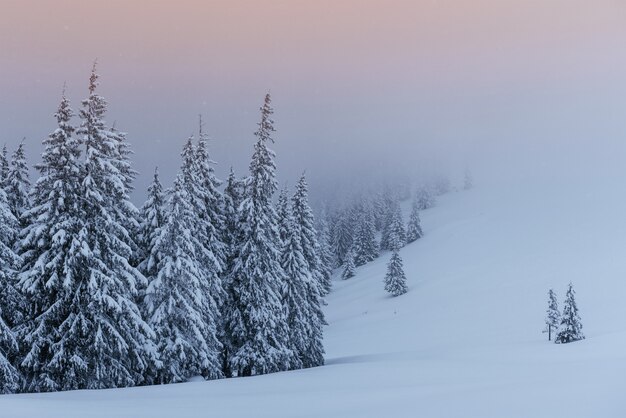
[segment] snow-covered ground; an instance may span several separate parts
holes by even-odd
[[[389,254],[384,254],[376,261],[357,270],[356,278],[337,282],[327,302],[326,367],[257,377],[128,389],[0,396],[0,416],[9,418],[28,417],[221,417],[464,417],[496,418],[626,417],[626,197],[626,191],[615,177],[611,183],[560,178],[520,181],[515,185],[479,186],[468,192],[454,192],[439,199],[438,206],[421,214],[426,237],[401,250],[410,287],[409,293],[394,299],[384,292],[382,281]],[[567,345],[551,344],[542,332],[548,287],[554,287],[561,304],[568,281],[573,281],[587,340]]]

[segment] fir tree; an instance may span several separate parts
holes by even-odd
[[[284,244],[287,240],[290,232],[291,212],[290,203],[288,195],[288,189],[285,187],[280,190],[276,206],[277,218],[277,222],[280,240]]]
[[[293,215],[300,241],[303,255],[307,263],[312,279],[318,288],[318,293],[323,296],[329,292],[331,285],[328,277],[324,275],[322,271],[323,267],[322,261],[320,258],[320,248],[315,227],[315,222],[313,213],[308,202],[308,187],[304,173],[297,183],[295,192],[292,198]]]
[[[352,248],[348,253],[346,257],[346,260],[344,265],[344,269],[342,273],[342,280],[346,280],[355,276],[355,268],[354,255],[354,251]]]
[[[555,343],[568,343],[584,339],[585,338],[582,332],[582,325],[575,299],[575,292],[573,289],[572,283],[569,283],[567,291],[559,329],[555,339]]]
[[[224,241],[228,249],[227,252],[232,255],[234,252],[240,237],[240,229],[239,225],[240,219],[240,213],[239,209],[243,196],[243,185],[241,180],[237,179],[233,170],[231,167],[224,191],[224,216],[225,220],[224,237]]]
[[[548,293],[548,305],[545,322],[546,326],[546,331],[548,332],[549,342],[551,339],[552,333],[557,330],[560,322],[560,314],[558,310],[558,304],[557,300],[556,295],[551,288]]]
[[[12,155],[11,164],[7,174],[4,190],[5,190],[11,211],[17,220],[21,222],[22,213],[29,207],[29,200],[28,198],[30,186],[27,161],[25,156],[24,141],[22,141]]]
[[[346,260],[346,256],[353,244],[353,232],[348,210],[344,210],[339,213],[333,225],[331,237],[331,248],[336,260],[335,266],[338,267],[344,264]]]
[[[394,205],[391,217],[391,221],[387,229],[387,243],[386,241],[387,248],[383,249],[394,250],[398,250],[404,246],[406,241],[406,232],[404,228],[400,206],[397,202]]]
[[[464,190],[470,190],[473,186],[473,178],[469,168],[466,168],[464,174]]]
[[[375,238],[375,229],[371,218],[371,214],[366,207],[361,206],[360,214],[356,228],[356,233],[353,244],[354,256],[354,261],[356,266],[360,266],[372,261],[378,257],[378,247]]]
[[[332,251],[330,245],[330,235],[328,225],[326,212],[324,210],[321,215],[318,224],[318,238],[320,255],[321,265],[321,273],[323,277],[323,282],[325,285],[325,292],[329,293],[331,289],[332,285],[333,260]]]
[[[387,272],[385,278],[385,290],[392,294],[394,296],[402,295],[408,291],[405,274],[403,268],[403,263],[398,251],[399,250],[394,250],[387,266]]]
[[[79,215],[84,220],[69,246],[71,255],[65,274],[60,279],[63,289],[63,308],[55,304],[50,310],[62,311],[54,332],[48,336],[52,358],[42,366],[51,379],[50,385],[56,389],[93,389],[129,386],[144,383],[144,376],[150,365],[158,363],[155,353],[152,330],[142,319],[135,301],[138,286],[145,283],[145,278],[129,262],[132,250],[127,224],[118,218],[130,204],[124,177],[117,168],[120,157],[118,145],[111,137],[103,119],[106,109],[106,101],[95,92],[98,78],[94,65],[89,84],[89,97],[84,102],[80,115],[82,122],[77,134],[82,135],[85,146],[85,159],[81,182]]]
[[[26,227],[22,229],[17,247],[24,260],[19,277],[19,289],[26,297],[25,322],[20,326],[19,333],[25,349],[22,365],[28,385],[26,389],[32,391],[49,391],[76,388],[79,383],[72,380],[86,378],[88,360],[63,351],[63,347],[68,343],[61,331],[78,319],[71,306],[84,296],[74,292],[81,290],[85,292],[88,278],[82,264],[80,232],[85,221],[81,184],[83,169],[80,160],[80,140],[74,136],[74,128],[71,123],[72,112],[69,102],[64,94],[55,116],[58,127],[43,141],[44,149],[41,164],[36,166],[40,175],[31,192],[32,208],[24,213]],[[77,321],[73,327],[83,325]]]
[[[21,313],[23,309],[24,301],[14,287],[16,268],[18,268],[21,260],[14,252],[11,246],[16,236],[17,221],[9,209],[8,202],[4,191],[0,189],[0,393],[13,393],[17,391],[20,385],[21,377],[16,367],[16,359],[19,347],[12,328],[21,321]]]
[[[9,171],[9,167],[8,152],[6,144],[4,144],[2,150],[0,154],[0,187],[4,190],[8,176]]]
[[[231,166],[224,190],[224,207],[225,227],[223,233],[223,240],[226,246],[227,254],[225,269],[222,275],[222,282],[225,292],[225,296],[223,310],[228,314],[234,302],[232,282],[232,277],[236,261],[238,257],[238,250],[243,238],[242,235],[240,206],[243,198],[243,185],[241,180],[237,179]],[[234,351],[228,333],[228,329],[222,329],[222,334],[219,336],[223,346],[222,361],[222,368],[224,376],[230,376],[229,362],[230,353]]]
[[[217,304],[206,291],[202,256],[198,253],[207,250],[195,235],[197,219],[181,177],[177,177],[170,203],[170,211],[165,225],[159,229],[151,253],[150,260],[156,260],[156,274],[148,286],[145,297],[148,322],[156,334],[157,347],[163,364],[158,370],[156,379],[158,383],[182,382],[199,373],[207,378],[216,378],[222,376],[218,357],[221,347],[217,339],[217,324],[218,318],[213,315],[206,315],[207,311],[217,312]]]
[[[104,133],[108,136],[109,143],[113,148],[109,150],[112,157],[110,161],[122,182],[124,187],[116,189],[118,202],[114,209],[115,214],[119,223],[128,231],[128,237],[127,242],[131,249],[131,254],[130,261],[133,266],[137,266],[142,261],[141,246],[135,241],[135,237],[139,235],[140,221],[140,212],[128,197],[128,196],[134,189],[133,183],[138,173],[132,167],[130,159],[133,152],[127,139],[126,133],[117,130],[115,124]]]
[[[274,152],[267,148],[267,143],[272,141],[271,135],[273,131],[271,100],[268,93],[261,109],[262,115],[256,135],[257,140],[250,166],[250,174],[245,183],[245,196],[241,205],[242,237],[238,250],[238,256],[233,269],[230,286],[231,302],[227,312],[227,336],[231,350],[229,361],[229,368],[233,376],[245,376],[263,374],[288,369],[291,353],[288,348],[289,332],[285,322],[285,316],[280,297],[280,291],[286,278],[280,263],[280,239],[276,222],[277,216],[271,200],[276,190]]]
[[[222,183],[216,176],[214,168],[215,162],[210,159],[208,148],[208,136],[205,132],[203,126],[202,118],[200,116],[199,127],[199,140],[195,151],[196,163],[194,167],[197,171],[196,176],[198,180],[202,198],[203,207],[203,211],[200,215],[205,224],[206,234],[206,238],[205,246],[209,248],[218,262],[218,272],[223,271],[227,255],[226,245],[223,241],[223,231],[225,227],[225,220],[223,212],[223,196],[219,188]]]
[[[419,213],[419,203],[416,197],[413,202],[412,207],[411,213],[409,219],[406,230],[406,242],[410,243],[415,241],[423,236],[423,232],[421,227],[421,223]]]
[[[157,261],[151,258],[152,250],[154,246],[161,229],[164,225],[167,217],[165,192],[159,178],[158,169],[155,168],[152,182],[148,189],[148,197],[141,209],[138,243],[141,253],[142,260],[138,267],[141,272],[149,280],[156,276]]]
[[[421,186],[417,191],[416,195],[416,199],[418,203],[418,210],[424,210],[429,209],[435,205],[435,200],[429,187],[425,186]]]
[[[282,249],[281,264],[286,275],[286,279],[282,291],[283,304],[286,311],[286,318],[289,331],[288,347],[292,353],[290,365],[292,369],[317,366],[323,364],[323,348],[321,344],[321,338],[323,319],[318,285],[312,275],[304,254],[300,240],[301,235],[297,221],[288,208],[286,234]]]

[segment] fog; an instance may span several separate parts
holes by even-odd
[[[314,193],[321,194],[360,177],[384,173],[416,173],[422,167],[438,167],[454,177],[470,166],[477,181],[486,184],[512,177],[599,174],[616,175],[626,152],[626,47],[626,4],[618,0],[583,0],[331,1],[109,1],[103,2],[61,1],[47,2],[0,0],[0,140],[13,149],[24,136],[31,163],[37,160],[43,138],[55,128],[54,114],[64,81],[75,110],[86,94],[89,72],[96,57],[101,78],[100,93],[110,102],[107,120],[126,132],[135,152],[134,167],[140,172],[133,199],[141,203],[154,166],[159,166],[164,181],[169,184],[179,167],[179,152],[186,138],[197,131],[198,114],[202,114],[210,135],[212,156],[223,178],[231,164],[241,176],[247,168],[263,95],[270,90],[275,110],[277,164],[281,183],[291,182],[305,169]]]

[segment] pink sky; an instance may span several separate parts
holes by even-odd
[[[215,152],[225,165],[244,166],[261,96],[269,88],[274,95],[281,136],[290,139],[276,145],[299,168],[320,148],[337,147],[336,164],[357,142],[363,153],[376,153],[379,139],[400,143],[423,136],[441,141],[456,141],[461,136],[477,141],[528,125],[548,123],[548,132],[556,134],[543,115],[562,105],[569,108],[555,118],[577,119],[575,105],[599,111],[590,117],[605,125],[607,115],[621,108],[626,78],[626,3],[620,0],[437,0],[411,1],[331,0],[311,1],[153,1],[149,0],[65,1],[0,0],[0,140],[13,144],[26,135],[31,153],[38,153],[40,140],[53,128],[51,118],[64,80],[76,107],[84,94],[88,71],[97,56],[102,74],[102,92],[111,104],[111,114],[129,134],[137,152],[145,157],[139,170],[149,172],[149,165],[160,164],[173,174],[178,162],[165,157],[177,154],[182,140],[194,130],[196,114],[204,113],[215,140]],[[610,128],[611,135],[621,131],[621,124]],[[487,128],[494,120],[498,128]]]

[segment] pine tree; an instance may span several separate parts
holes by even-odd
[[[353,232],[348,210],[343,210],[338,215],[333,225],[331,237],[331,248],[336,261],[335,266],[338,267],[345,263],[347,254],[353,244]]]
[[[255,134],[257,138],[250,166],[250,174],[245,183],[245,196],[241,204],[242,236],[231,278],[231,301],[227,314],[227,336],[231,350],[229,361],[229,368],[233,376],[248,376],[279,371],[288,368],[291,353],[288,347],[289,331],[285,323],[285,316],[280,297],[280,291],[286,278],[280,263],[280,239],[276,222],[277,217],[271,199],[277,188],[275,174],[274,152],[267,148],[267,143],[273,141],[271,135],[274,130],[270,95],[268,94],[261,110],[262,116],[259,128]]]
[[[315,221],[313,213],[308,202],[308,187],[304,173],[297,183],[295,192],[292,199],[293,216],[295,220],[297,231],[302,248],[303,255],[308,266],[312,279],[318,288],[318,293],[322,296],[326,295],[330,290],[331,284],[327,277],[322,273],[323,265],[320,256],[320,247],[317,236],[317,232],[314,225]]]
[[[321,297],[318,292],[318,285],[312,275],[302,249],[300,228],[289,207],[287,209],[286,234],[282,249],[281,264],[286,275],[286,279],[282,291],[282,297],[289,333],[288,347],[292,353],[290,368],[295,369],[323,364],[323,348],[321,344],[321,337],[323,321],[323,315],[321,311]]]
[[[242,236],[240,204],[243,198],[243,185],[241,180],[237,179],[233,170],[231,167],[224,191],[224,207],[225,227],[223,233],[223,240],[226,246],[227,254],[225,269],[222,275],[222,283],[225,293],[223,310],[226,314],[226,321],[229,315],[227,315],[234,303],[232,280],[235,263],[238,258],[238,250],[243,239]],[[231,374],[229,367],[230,354],[234,349],[231,344],[227,329],[222,329],[220,337],[223,346],[222,359],[222,371],[225,376],[230,376]],[[223,327],[227,328],[227,324],[223,323]]]
[[[423,232],[421,227],[421,223],[419,213],[419,203],[416,197],[413,202],[412,207],[411,213],[409,219],[406,230],[406,242],[410,243],[415,241],[423,236]]]
[[[23,140],[18,146],[12,156],[10,168],[7,174],[6,181],[4,189],[7,195],[9,206],[14,216],[21,222],[22,213],[29,207],[29,194],[30,184],[28,172],[28,167],[25,155],[24,144]]]
[[[435,200],[431,192],[429,187],[423,186],[417,190],[416,197],[418,204],[418,210],[424,210],[429,209],[435,205]]]
[[[19,348],[16,338],[12,329],[17,323],[21,322],[21,313],[23,309],[24,301],[14,287],[16,268],[18,268],[21,261],[20,257],[15,254],[11,247],[16,235],[17,221],[9,209],[8,202],[4,191],[0,189],[0,393],[15,393],[20,386],[21,378],[16,366],[16,359]]]
[[[167,219],[166,202],[166,196],[159,178],[158,169],[155,168],[152,182],[148,189],[148,197],[141,209],[139,232],[137,241],[141,252],[141,262],[138,267],[144,276],[149,280],[155,277],[157,272],[157,260],[151,259],[152,250],[162,227],[164,226]]]
[[[548,305],[545,322],[546,326],[546,331],[548,332],[549,342],[551,339],[552,333],[557,330],[560,322],[560,313],[558,310],[558,304],[557,300],[556,295],[551,288],[548,293]]]
[[[464,174],[464,190],[470,190],[473,186],[473,178],[470,170],[468,169],[470,168],[466,168]]]
[[[139,235],[140,221],[140,213],[137,208],[127,196],[134,190],[133,183],[138,174],[132,167],[130,159],[133,152],[127,139],[127,134],[116,129],[115,124],[105,132],[112,147],[110,151],[112,156],[111,163],[123,183],[123,189],[125,193],[120,194],[121,188],[117,192],[118,205],[114,209],[119,223],[128,231],[128,237],[127,242],[131,249],[131,255],[130,259],[131,265],[137,266],[142,260],[141,248],[134,238]]]
[[[2,150],[0,154],[0,187],[4,190],[8,176],[9,171],[9,167],[8,152],[6,144],[4,144]]]
[[[193,144],[193,135],[186,141],[182,152],[181,179],[188,195],[189,202],[197,219],[197,225],[195,231],[196,236],[206,251],[198,252],[202,259],[203,268],[207,274],[203,275],[206,280],[204,286],[205,292],[215,300],[219,310],[225,298],[225,293],[220,275],[222,273],[225,254],[223,249],[213,245],[217,240],[216,236],[218,232],[208,216],[209,209],[206,204],[212,199],[208,196],[205,174],[201,174],[205,168],[204,164],[208,163],[201,155],[200,159],[196,148]],[[218,313],[206,313],[213,316]]]
[[[564,304],[563,312],[561,316],[561,321],[558,333],[555,339],[555,343],[568,343],[584,339],[585,337],[582,332],[582,325],[575,299],[575,292],[572,283],[569,283]]]
[[[394,205],[391,217],[391,221],[388,226],[387,247],[383,249],[393,250],[398,250],[404,246],[406,241],[406,232],[404,227],[400,205],[396,202]]]
[[[215,162],[210,159],[208,148],[208,137],[203,128],[202,118],[200,116],[199,127],[199,140],[195,152],[196,163],[193,167],[197,170],[196,174],[201,192],[203,207],[203,211],[200,215],[205,224],[206,234],[206,238],[205,246],[209,248],[218,262],[218,267],[220,274],[223,269],[226,261],[227,253],[226,245],[223,241],[223,231],[225,227],[225,220],[223,210],[224,203],[222,194],[219,188],[223,182],[216,177],[214,168]]]
[[[354,238],[354,261],[356,266],[360,266],[372,261],[378,257],[378,247],[375,238],[375,229],[371,218],[371,214],[366,206],[362,205],[361,207],[357,225],[356,234]]]
[[[290,201],[289,200],[287,187],[284,187],[280,190],[276,205],[277,221],[279,235],[281,243],[285,243],[287,241],[290,230],[290,222],[292,222],[291,215]]]
[[[26,389],[32,391],[51,391],[78,387],[73,380],[85,377],[88,365],[81,359],[61,350],[67,342],[60,329],[65,329],[78,319],[71,305],[84,296],[74,292],[80,289],[86,292],[87,273],[82,265],[80,232],[85,221],[81,184],[83,169],[80,160],[80,140],[74,136],[74,128],[71,123],[72,112],[69,102],[64,94],[55,116],[58,127],[43,141],[44,149],[41,164],[36,166],[40,175],[31,192],[32,208],[24,213],[26,227],[22,229],[17,247],[23,258],[18,288],[27,302],[24,322],[20,327],[19,333],[25,349],[22,365],[28,385]],[[75,326],[83,325],[77,322]]]
[[[218,318],[205,312],[217,312],[217,304],[206,291],[203,265],[201,252],[207,250],[194,234],[198,224],[196,215],[190,202],[183,180],[180,176],[176,180],[170,202],[170,211],[165,224],[158,231],[151,253],[151,260],[156,260],[156,274],[148,286],[145,297],[148,322],[156,334],[157,348],[163,363],[158,370],[156,381],[160,383],[182,382],[195,375],[200,374],[207,378],[216,378],[221,376],[219,357],[221,346],[217,338]]]
[[[318,224],[318,239],[320,252],[321,268],[321,273],[323,277],[323,283],[325,283],[325,288],[326,294],[330,292],[332,286],[333,258],[332,251],[330,245],[330,234],[328,226],[326,211],[324,210],[321,215]]]
[[[346,280],[355,276],[355,268],[356,268],[354,260],[354,251],[352,248],[348,253],[346,257],[346,260],[344,265],[344,269],[342,275],[342,280]]]
[[[403,268],[403,263],[398,251],[399,250],[394,250],[387,266],[387,273],[385,277],[385,290],[392,294],[394,296],[402,295],[408,291],[405,274]]]
[[[231,256],[235,251],[237,245],[240,240],[240,232],[241,228],[239,227],[240,219],[240,205],[243,198],[243,185],[241,180],[237,179],[233,170],[231,167],[224,191],[224,215],[225,221],[224,236],[223,240],[228,248],[227,252]],[[227,267],[227,272],[231,269]]]
[[[123,221],[119,218],[130,204],[124,177],[117,168],[120,160],[118,144],[112,139],[103,119],[106,112],[106,102],[96,91],[98,77],[94,65],[89,84],[89,97],[84,102],[80,115],[82,122],[77,134],[84,136],[85,158],[80,192],[81,206],[79,210],[84,220],[77,235],[70,244],[72,255],[70,272],[62,280],[67,298],[62,321],[53,335],[51,351],[55,353],[50,362],[44,366],[54,378],[56,389],[93,389],[129,386],[144,383],[144,373],[157,363],[153,341],[154,333],[144,321],[136,304],[137,288],[145,283],[145,278],[129,262],[132,252],[131,239]]]

